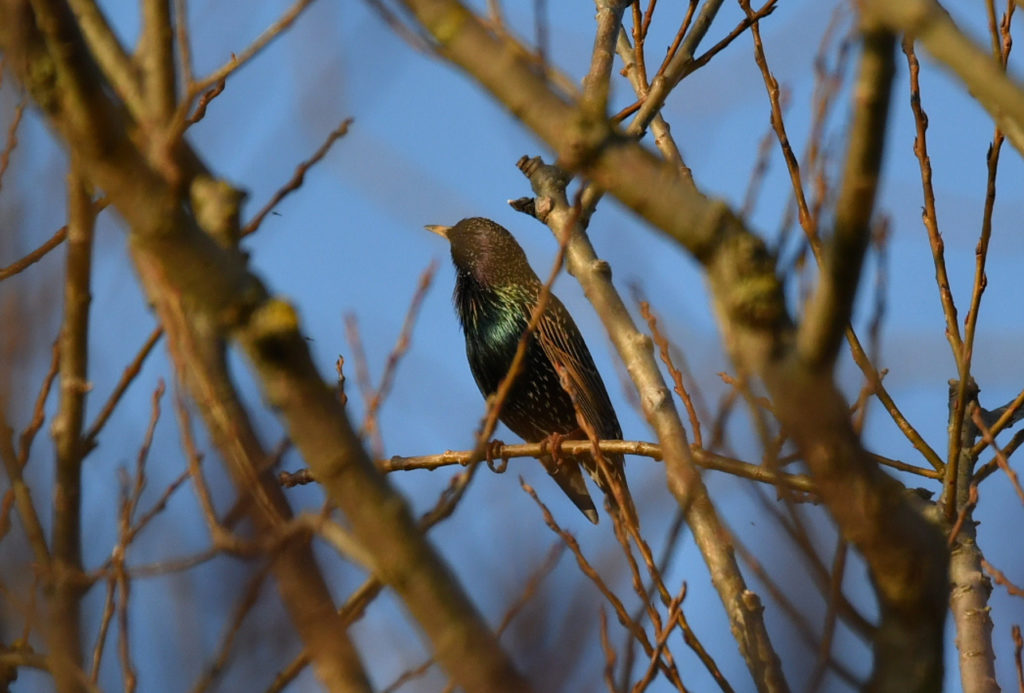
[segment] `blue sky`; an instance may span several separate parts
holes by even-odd
[[[256,272],[297,305],[323,376],[331,379],[338,354],[351,355],[344,333],[344,315],[356,315],[374,380],[378,379],[422,270],[435,258],[442,262],[380,421],[388,454],[423,454],[467,447],[484,407],[468,369],[450,298],[454,278],[443,241],[421,229],[427,223],[451,224],[464,216],[490,216],[514,232],[543,277],[556,247],[545,227],[507,207],[506,200],[530,193],[514,163],[521,155],[550,153],[467,78],[441,62],[414,52],[363,3],[316,2],[289,33],[237,74],[188,137],[213,170],[249,192],[248,213],[258,209],[344,117],[356,118],[350,132],[246,243]],[[925,230],[904,59],[901,53],[879,207],[891,217],[886,316],[880,366],[889,369],[886,384],[907,416],[941,455],[945,445],[947,380],[956,374],[946,341]],[[497,621],[554,539],[516,481],[523,474],[612,580],[625,576],[606,521],[592,529],[534,463],[521,461],[503,475],[481,473],[459,514],[432,534],[488,617]],[[664,112],[701,189],[739,205],[768,121],[768,103],[747,35],[676,89]],[[633,281],[643,288],[712,404],[724,390],[717,373],[728,369],[699,269],[684,252],[607,198],[592,221],[590,237],[624,294]],[[993,127],[979,106],[923,54],[922,88],[939,212],[953,292],[964,316],[974,271],[974,251],[984,196],[985,154]],[[250,566],[226,558],[186,576],[137,582],[132,623],[143,691],[169,681],[173,691],[191,684],[223,628],[224,609],[244,583]],[[974,363],[984,407],[994,408],[1015,396],[1024,382],[1021,359],[1022,309],[1016,282],[1024,244],[1017,225],[1024,214],[1021,158],[1007,145],[1000,164],[1000,187]],[[130,268],[117,218],[107,212],[100,226],[93,300],[93,414],[154,324]],[[111,502],[118,467],[133,465],[156,380],[170,373],[162,347],[151,359],[88,465],[86,490],[87,564],[96,565],[108,554],[116,524]],[[835,2],[785,1],[763,26],[764,45],[777,78],[791,93],[786,125],[799,156],[806,140],[816,44]],[[63,156],[34,116],[22,128],[22,142],[0,198],[0,206],[21,205],[20,248],[33,248],[63,223]],[[706,475],[721,514],[774,576],[800,595],[808,584],[797,553],[738,479]],[[235,4],[190,2],[196,72],[203,75],[240,50],[283,11],[286,2],[255,3],[240,14]],[[668,578],[689,584],[686,612],[730,679],[742,690],[747,676],[699,556],[688,536]],[[572,614],[591,661],[564,690],[582,690],[600,680],[595,591],[566,556],[549,579],[562,598],[523,615],[524,623],[557,623],[561,614]],[[423,657],[423,646],[394,601],[384,597],[355,632],[380,686]],[[607,381],[627,438],[651,439],[650,431],[628,399],[602,327],[572,277],[562,276],[555,289],[576,318]],[[1001,479],[982,486],[980,542],[993,563],[1020,582],[1024,561],[1003,524],[1016,523],[1023,509]],[[588,2],[548,3],[552,61],[577,80],[586,71],[592,38],[593,8]],[[131,558],[141,563],[198,551],[209,541],[192,493],[186,489],[152,530],[162,540],[142,542]],[[656,547],[674,509],[660,465],[640,458],[628,463],[630,482]],[[749,223],[773,238],[791,191],[776,146],[762,196]],[[173,417],[165,413],[148,468],[150,501],[183,469]],[[247,631],[248,652],[272,674],[283,662],[274,634],[285,617],[271,605]],[[574,636],[570,629],[511,633],[517,655],[542,667],[556,667],[558,647]],[[864,438],[869,449],[911,462],[922,462],[875,402]],[[1009,624],[1024,619],[1024,608],[996,587],[992,604],[1001,680],[1011,682]],[[392,475],[418,511],[429,507],[448,480],[449,472]],[[37,277],[17,277],[1,289],[57,299],[53,286],[40,279],[61,270],[57,254],[40,265]],[[769,625],[789,658],[802,652],[788,623],[767,598]],[[860,674],[869,671],[865,647],[841,628],[836,650]],[[133,42],[138,23],[134,3],[104,3],[122,36]],[[756,462],[759,452],[745,418],[736,416],[731,431],[735,451]],[[843,100],[829,122],[829,157],[840,162],[848,108]],[[324,553],[339,599],[359,584],[359,574]],[[532,3],[508,3],[507,19],[518,31],[532,36]],[[710,683],[677,641],[684,678],[694,691]],[[868,612],[872,609],[859,564],[847,576],[849,592]],[[738,20],[739,10],[728,3],[708,36],[715,42]],[[853,396],[862,381],[845,356],[839,376]],[[818,514],[808,512],[827,557],[834,541]],[[272,415],[255,414],[269,445],[281,434]],[[875,271],[874,259],[868,265],[857,316],[864,316]],[[0,122],[12,112],[16,97],[6,85],[0,92]],[[351,369],[347,388],[355,421],[363,411]],[[256,410],[259,396],[239,360],[237,374]],[[984,41],[983,12],[959,18]],[[437,690],[444,680],[435,674],[405,690]],[[297,503],[319,504],[318,490],[291,491]],[[45,481],[46,442],[40,438],[35,471]],[[118,674],[113,658],[102,679],[116,690]],[[613,95],[618,106],[631,102],[622,80]],[[818,624],[822,605],[811,597],[805,604]],[[57,327],[53,318],[39,330],[45,344]],[[666,35],[650,41],[649,55],[658,56]],[[956,652],[950,630],[947,659],[955,672]],[[174,653],[184,654],[196,669],[183,671]],[[205,607],[197,611],[178,607],[179,598]],[[222,486],[219,505],[228,507],[232,495]],[[302,461],[290,454],[284,468],[297,469]]]

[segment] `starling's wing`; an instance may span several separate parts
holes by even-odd
[[[556,297],[550,296],[545,314],[538,326],[536,334],[544,353],[556,368],[565,370],[580,412],[601,438],[617,439],[621,437],[621,429],[603,382],[590,353],[577,327],[568,312]]]
[[[582,336],[568,312],[557,298],[552,295],[544,315],[537,328],[537,338],[548,359],[566,374],[580,413],[602,439],[621,439],[621,428],[603,382]],[[627,501],[627,511],[633,524],[637,523],[637,515],[625,478],[622,455],[607,455],[608,469]],[[614,507],[618,505],[614,496],[588,456],[586,466],[590,474]]]

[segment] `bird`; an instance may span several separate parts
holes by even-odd
[[[495,393],[508,372],[542,290],[542,282],[531,267],[523,250],[508,229],[484,217],[464,218],[453,226],[429,225],[425,228],[447,239],[456,273],[453,303],[465,337],[467,359],[478,388],[486,399]],[[540,321],[528,339],[523,366],[515,378],[500,411],[499,419],[525,441],[533,443],[570,437],[586,438],[577,419],[577,410],[600,439],[622,439],[620,424],[602,379],[578,327],[560,300],[549,292]],[[590,452],[575,455],[541,456],[542,463],[567,496],[592,523],[598,524],[598,514],[579,468],[583,466],[608,499],[615,513],[619,505]],[[635,522],[636,512],[628,492],[621,454],[604,454],[607,469],[627,501],[627,511]],[[563,375],[577,402],[563,387]]]

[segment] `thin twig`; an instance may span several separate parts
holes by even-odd
[[[999,457],[993,454],[993,458],[978,468],[972,480],[978,484],[1000,468]],[[1009,442],[1000,451],[1006,460],[1024,443],[1024,429],[1016,432]]]
[[[1022,665],[1022,650],[1024,650],[1024,639],[1021,634],[1021,629],[1019,625],[1013,624],[1011,632],[1014,645],[1014,654],[1013,654],[1016,672],[1019,693],[1024,693],[1024,665]]]
[[[993,437],[997,436],[1003,429],[1019,420],[1024,414],[1024,390],[1022,390],[1012,402],[1005,406],[988,413],[985,418],[989,420],[998,413],[998,417],[989,427],[990,432]],[[988,441],[982,440],[975,444],[971,451],[971,457],[977,457],[988,445]]]
[[[531,574],[527,580],[519,596],[507,609],[495,631],[499,639],[514,619],[536,594],[543,581],[556,566],[565,549],[565,544],[556,540],[548,551],[545,558]],[[392,683],[382,690],[382,693],[393,693],[407,683],[421,677],[437,663],[433,657],[429,657],[424,662],[408,669],[397,677]]]
[[[186,126],[194,125],[205,117],[209,104],[219,95],[223,92],[226,86],[226,80],[222,80],[203,93],[198,102],[194,111],[186,120]]]
[[[597,588],[614,610],[620,622],[639,642],[648,656],[654,654],[654,648],[643,628],[632,620],[620,599],[607,585],[583,554],[576,539],[568,532],[560,527],[534,490],[520,478],[520,484],[524,491],[531,497],[541,510],[546,525],[562,539],[574,555],[581,571]],[[670,665],[660,658],[659,669],[675,684],[681,684],[679,674],[674,665]]]
[[[411,336],[424,299],[431,285],[438,267],[437,260],[432,260],[421,275],[408,309],[395,344],[388,356],[380,382],[367,402],[362,427],[364,431],[379,431],[378,413],[391,390],[398,364],[407,351],[411,343]],[[378,456],[383,456],[383,450],[377,450]]]
[[[54,235],[39,247],[13,263],[9,266],[0,268],[0,281],[4,280],[19,273],[40,260],[44,257],[52,250],[58,246],[66,239],[68,230],[66,226],[62,226]]]
[[[296,190],[303,184],[305,174],[326,155],[337,140],[346,135],[354,119],[346,118],[337,128],[330,133],[313,155],[298,165],[295,170],[292,177],[281,187],[255,216],[241,229],[241,236],[246,236],[256,231],[265,218],[287,195]]]
[[[955,544],[956,539],[968,516],[976,506],[978,502],[978,487],[976,483],[970,483],[967,502],[962,506],[950,531],[947,541],[947,545],[951,547]]]
[[[978,428],[982,436],[994,450],[997,463],[1007,476],[1012,486],[1016,492],[1022,503],[1024,503],[1024,492],[1019,481],[1017,474],[1009,464],[1008,460],[996,444],[989,429],[985,425],[979,408],[975,407],[972,411],[972,418],[974,423]]]
[[[987,574],[988,573],[996,583],[1005,587],[1008,593],[1014,596],[1024,598],[1024,588],[1017,586],[1006,577],[1004,573],[993,566],[987,560],[982,559],[982,566]]]
[[[19,436],[18,463],[20,469],[27,464],[32,444],[36,435],[45,422],[45,405],[54,382],[58,373],[60,352],[59,347],[59,341],[54,341],[51,353],[51,359],[49,368],[44,378],[34,406],[32,416],[29,423]]]
[[[114,389],[85,435],[83,445],[87,450],[95,447],[97,437],[112,414],[123,395],[139,373],[146,359],[163,334],[162,326],[157,326],[149,335],[131,362],[127,365]]]
[[[245,617],[250,613],[256,604],[269,572],[269,564],[265,564],[262,568],[252,575],[234,608],[231,616],[228,620],[215,657],[207,666],[203,674],[192,687],[192,693],[201,693],[209,689],[216,681],[227,665],[230,656]]]
[[[297,0],[277,21],[272,24],[254,41],[238,55],[233,54],[231,60],[204,78],[193,83],[190,96],[194,96],[208,89],[226,78],[254,57],[276,38],[281,35],[294,23],[313,0]]]
[[[0,190],[2,190],[3,177],[9,166],[11,157],[18,144],[17,132],[21,122],[27,103],[27,97],[23,95],[15,109],[13,118],[8,128],[6,141],[3,149],[0,153]],[[2,278],[2,273],[0,273],[0,278]]]
[[[661,359],[668,369],[673,379],[675,392],[679,395],[687,411],[690,421],[694,444],[698,448],[703,448],[703,442],[700,421],[689,393],[684,383],[681,371],[675,367],[671,357],[668,340],[658,328],[656,315],[652,311],[649,303],[641,300],[640,305],[641,315],[647,322],[652,334],[655,343],[658,347]]]

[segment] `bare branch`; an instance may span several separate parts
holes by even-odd
[[[295,0],[291,7],[275,22],[271,25],[254,41],[238,55],[232,55],[231,60],[204,78],[192,83],[192,93],[188,96],[193,97],[225,79],[261,52],[268,44],[281,35],[296,21],[307,7],[312,4],[313,0]]]
[[[867,0],[864,4],[865,10],[887,25],[892,31],[904,33],[923,44],[932,56],[956,74],[968,90],[989,113],[1001,131],[1005,133],[1018,152],[1024,153],[1024,89],[1009,77],[999,63],[961,31],[943,7],[934,0],[909,0],[895,4],[886,0]]]
[[[837,207],[834,233],[828,244],[818,289],[810,300],[796,337],[798,352],[811,368],[831,368],[851,315],[856,290],[860,282],[861,267],[870,237],[870,227],[881,164],[889,107],[889,100],[894,70],[895,37],[887,31],[867,26],[863,32],[863,51],[857,83],[854,87],[855,96],[853,121],[850,131],[846,162]]]
[[[143,84],[144,98],[148,119],[154,127],[162,127],[169,123],[176,107],[176,74],[174,56],[174,34],[172,25],[170,0],[142,0],[142,31],[137,53]]]
[[[289,194],[300,188],[304,180],[305,174],[329,152],[333,144],[339,139],[347,134],[349,128],[353,121],[351,118],[346,118],[336,129],[329,134],[325,140],[312,156],[298,165],[291,179],[275,193],[273,197],[264,206],[241,230],[241,236],[249,235],[257,230],[266,216]]]
[[[4,175],[8,168],[11,157],[18,143],[17,132],[21,122],[27,102],[23,97],[15,109],[15,113],[8,128],[6,141],[2,151],[0,151],[0,190],[2,190],[2,183]],[[3,274],[0,270],[0,279],[3,279]]]
[[[87,451],[82,438],[86,395],[91,387],[88,382],[88,335],[92,252],[95,212],[90,187],[83,178],[82,170],[73,159],[68,175],[68,249],[64,291],[64,316],[59,340],[60,362],[60,398],[51,431],[55,441],[56,455],[55,494],[52,541],[54,575],[49,610],[49,641],[56,685],[60,691],[81,691],[77,675],[71,673],[82,667],[82,657],[80,599],[84,591],[78,578],[82,571],[81,540],[81,463]]]
[[[778,659],[764,626],[759,598],[745,584],[713,504],[694,464],[684,429],[654,356],[651,341],[637,329],[621,297],[610,281],[610,270],[606,262],[599,260],[565,195],[565,176],[555,167],[545,166],[539,158],[529,160],[524,156],[519,163],[539,199],[550,200],[552,209],[544,220],[552,229],[566,234],[569,270],[577,279],[594,306],[637,388],[646,418],[657,434],[665,457],[669,488],[683,509],[730,620],[730,624],[758,690],[788,690]]]
[[[57,247],[66,239],[68,230],[67,226],[63,226],[55,232],[55,234],[38,248],[23,257],[9,266],[0,268],[0,281],[8,278],[19,273],[40,260],[44,257],[52,250]]]

